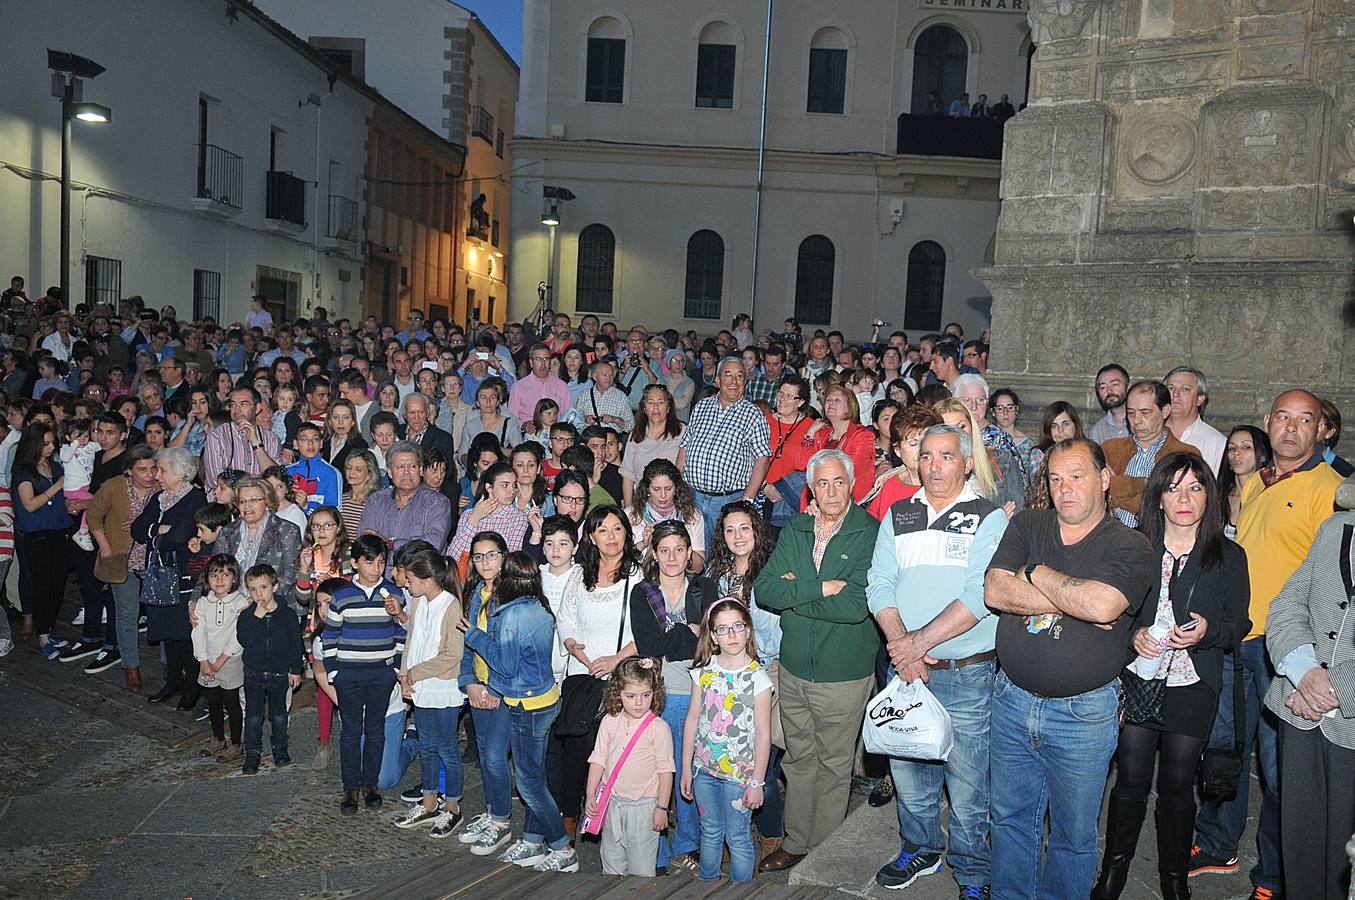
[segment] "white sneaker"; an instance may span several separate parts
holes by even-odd
[[[579,862],[576,851],[571,847],[564,848],[566,849],[549,851],[543,859],[533,867],[535,872],[554,872],[573,873],[579,871]]]
[[[94,551],[94,542],[88,532],[79,531],[72,535],[72,540],[77,546],[86,551]]]
[[[83,625],[85,620],[85,613],[83,607],[78,610],[78,611],[76,616],[71,620],[71,626],[76,626]]]
[[[492,817],[488,813],[484,813],[474,817],[458,837],[459,842],[466,844],[471,844],[475,843],[483,832],[493,821]]]
[[[533,867],[546,858],[550,849],[543,843],[530,842],[525,840],[519,839],[504,852],[497,857],[498,861],[511,863],[523,867]]]
[[[462,821],[462,812],[451,812],[442,808],[429,833],[430,837],[437,839],[442,839],[451,835]]]
[[[15,645],[11,639],[5,638],[7,639],[0,639],[0,658],[3,658],[13,651]],[[0,615],[4,615],[1,611]]]
[[[439,809],[428,810],[421,804],[412,806],[394,822],[395,827],[402,829],[407,829],[423,825],[432,826],[441,813]]]
[[[491,855],[505,845],[511,839],[511,825],[507,822],[498,822],[491,819],[489,823],[480,834],[478,838],[469,848],[472,855],[481,856]]]

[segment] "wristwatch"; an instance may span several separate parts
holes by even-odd
[[[1024,567],[1024,576],[1027,581],[1033,585],[1033,571],[1041,564],[1037,563],[1031,563]]]

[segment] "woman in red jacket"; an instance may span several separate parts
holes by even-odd
[[[823,449],[838,449],[848,454],[854,463],[852,495],[854,501],[860,503],[871,491],[875,478],[874,454],[875,450],[875,436],[868,428],[860,424],[860,412],[856,397],[847,386],[835,384],[828,387],[823,394],[824,419],[810,427],[802,447],[802,458],[806,461],[816,452]]]

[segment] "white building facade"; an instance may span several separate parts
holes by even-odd
[[[277,319],[302,315],[321,305],[334,317],[360,313],[365,236],[362,203],[370,114],[382,98],[359,81],[337,76],[324,57],[253,9],[217,0],[149,0],[134,6],[97,0],[67,0],[58,16],[45,4],[11,4],[2,17],[14,44],[11,69],[0,92],[0,230],[5,236],[2,268],[27,277],[31,292],[58,283],[61,129],[60,102],[51,96],[44,47],[67,51],[98,61],[108,70],[84,83],[84,97],[113,109],[109,125],[73,124],[70,305],[140,294],[149,306],[173,305],[181,318],[211,315],[223,321],[242,320],[252,295],[265,295]]]
[[[925,114],[930,90],[946,105],[963,91],[1022,105],[1031,48],[1023,0],[846,0],[833,4],[776,4],[767,47],[767,3],[759,0],[657,4],[635,0],[526,0],[522,81],[515,138],[512,314],[524,314],[536,301],[539,281],[552,285],[552,307],[575,315],[593,311],[605,320],[710,332],[739,312],[753,312],[756,327],[780,330],[784,318],[864,337],[876,318],[920,333],[957,320],[974,334],[988,323],[989,292],[969,273],[989,261],[998,212],[1001,126],[990,120],[955,121]],[[542,187],[561,187],[575,196],[562,207],[553,268],[548,227],[542,224]],[[759,192],[759,148],[765,151]]]

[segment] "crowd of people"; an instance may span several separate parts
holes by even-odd
[[[542,311],[529,322],[464,327],[411,310],[402,329],[370,318],[276,320],[258,297],[243,322],[185,321],[136,297],[69,310],[58,290],[31,302],[15,280],[1,322],[7,429],[0,443],[0,565],[10,613],[0,619],[0,657],[14,649],[8,619],[50,660],[95,674],[121,666],[127,690],[209,720],[214,744],[200,753],[248,774],[292,763],[287,727],[293,693],[313,679],[320,735],[311,766],[325,772],[339,756],[339,815],[371,814],[417,761],[418,782],[391,823],[541,871],[577,871],[576,843],[596,834],[606,873],[648,876],[680,867],[706,880],[793,868],[845,820],[865,706],[892,678],[925,684],[951,717],[955,744],[945,761],[892,759],[870,802],[897,804],[902,849],[875,877],[896,890],[950,866],[962,898],[1121,897],[1157,775],[1156,834],[1162,896],[1188,898],[1190,876],[1236,871],[1256,749],[1262,788],[1252,898],[1344,896],[1351,872],[1342,847],[1355,827],[1355,627],[1348,622],[1355,513],[1338,511],[1340,412],[1305,389],[1281,391],[1262,420],[1220,431],[1206,419],[1208,379],[1189,365],[1139,380],[1110,363],[1094,377],[1103,418],[1088,427],[1067,401],[1024,416],[1016,391],[989,386],[987,335],[967,341],[958,323],[913,341],[901,331],[851,345],[840,332],[762,331],[743,315],[710,339]],[[70,575],[82,598],[73,643],[56,633]],[[463,808],[465,762],[483,774],[484,810]],[[154,653],[165,663],[165,683],[143,687],[141,659]],[[1099,869],[1097,819],[1115,762]],[[510,823],[515,796],[527,810],[519,832]]]

